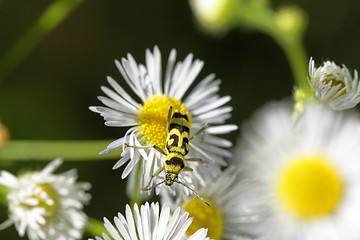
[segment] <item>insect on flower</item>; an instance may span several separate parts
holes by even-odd
[[[196,158],[185,158],[189,151],[189,141],[198,135],[203,134],[208,125],[207,123],[192,136],[190,137],[191,124],[189,120],[189,116],[187,114],[180,111],[176,111],[172,114],[172,106],[170,106],[167,119],[167,124],[166,128],[168,131],[166,142],[166,146],[164,149],[156,145],[151,146],[161,153],[166,156],[165,158],[164,165],[153,173],[151,178],[147,185],[141,190],[147,191],[157,187],[159,185],[163,184],[170,186],[175,182],[182,185],[190,190],[200,199],[209,206],[209,205],[196,191],[185,184],[178,179],[178,175],[183,171],[193,171],[193,169],[185,165],[185,161],[202,162],[202,159]],[[165,170],[165,179],[152,187],[150,185],[154,177],[158,176],[158,175]],[[141,148],[139,147],[126,145],[128,147]]]

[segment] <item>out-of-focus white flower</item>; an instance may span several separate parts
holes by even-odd
[[[256,237],[256,234],[250,234],[247,228],[248,224],[258,220],[258,216],[244,204],[244,200],[241,192],[244,186],[243,185],[248,183],[242,179],[242,173],[233,166],[231,166],[218,176],[210,181],[206,182],[206,185],[201,189],[199,189],[199,194],[210,206],[206,205],[201,199],[194,196],[176,196],[175,198],[166,192],[161,192],[160,195],[163,203],[174,209],[178,206],[181,206],[184,211],[188,212],[190,216],[194,218],[193,222],[190,226],[187,232],[189,235],[201,228],[208,228],[208,236],[212,239],[233,239],[244,240],[253,239],[249,237]]]
[[[112,78],[108,76],[108,81],[112,89],[105,87],[100,88],[108,97],[98,97],[105,106],[90,107],[90,110],[100,114],[104,119],[106,125],[116,127],[130,127],[126,134],[108,145],[108,147],[99,154],[106,154],[122,147],[121,159],[112,167],[116,169],[128,162],[121,177],[126,178],[138,164],[142,164],[141,186],[144,187],[149,181],[154,173],[164,165],[164,156],[154,148],[140,148],[156,145],[164,150],[168,131],[166,127],[170,104],[173,108],[173,113],[180,111],[188,116],[191,127],[190,134],[194,134],[207,123],[211,125],[205,130],[205,134],[190,141],[190,149],[188,157],[201,158],[204,162],[200,168],[198,163],[186,162],[187,166],[193,169],[193,172],[182,172],[179,176],[179,180],[189,186],[202,184],[204,175],[201,171],[206,163],[207,175],[216,175],[222,166],[227,165],[223,158],[232,156],[226,148],[231,147],[231,142],[214,135],[227,133],[237,129],[236,125],[225,125],[224,122],[231,117],[232,107],[225,105],[231,100],[230,96],[219,97],[218,92],[221,81],[215,78],[214,74],[209,75],[202,80],[188,93],[190,87],[203,67],[203,62],[197,59],[193,60],[193,55],[189,54],[183,61],[176,62],[176,51],[172,49],[168,61],[165,76],[162,78],[162,67],[161,54],[157,46],[152,52],[148,49],[146,53],[146,65],[138,64],[130,54],[120,62],[116,61],[116,65],[126,82],[140,101],[140,103],[134,99]],[[154,179],[152,186],[164,178],[164,173],[160,173],[159,178]],[[177,188],[183,189],[185,193],[189,194],[189,190],[177,184],[172,184]],[[137,148],[131,147],[125,148],[126,145],[137,146]]]
[[[8,188],[8,192],[7,196],[9,213],[9,219],[0,225],[0,230],[14,224],[20,236],[27,234],[28,238],[32,240],[65,240],[73,240],[82,238],[82,230],[86,222],[87,218],[83,210],[83,205],[87,203],[90,199],[90,194],[85,192],[91,188],[90,183],[84,182],[76,182],[77,174],[74,169],[64,173],[58,174],[53,173],[59,166],[62,162],[59,158],[50,163],[41,171],[26,172],[17,177],[6,171],[0,171],[0,184]]]
[[[305,105],[304,112],[295,119],[292,116],[293,112],[290,106],[271,104],[255,116],[253,120],[243,128],[243,135],[234,156],[243,163],[239,167],[243,169],[244,177],[250,184],[242,186],[242,198],[250,208],[259,214],[259,221],[247,225],[248,229],[262,234],[263,239],[276,240],[309,240],[318,239],[337,240],[341,239],[356,240],[360,235],[360,185],[360,118],[359,114],[337,112],[323,106],[310,104]]]
[[[181,240],[185,239],[192,240],[210,240],[206,237],[207,229],[200,229],[190,237],[186,237],[185,233],[193,219],[188,217],[188,213],[182,212],[180,208],[177,208],[173,214],[170,213],[170,208],[166,207],[160,208],[158,203],[146,203],[139,208],[135,203],[133,212],[128,204],[126,207],[125,216],[119,213],[114,219],[115,226],[106,218],[104,218],[104,225],[109,234],[103,233],[102,237],[96,237],[96,240],[109,240],[113,239],[136,240],[150,239],[165,240]]]
[[[344,65],[341,67],[337,65],[331,61],[325,61],[322,66],[316,68],[314,60],[311,57],[309,64],[309,82],[315,93],[315,95],[319,101],[327,105],[334,110],[342,110],[352,108],[356,106],[360,101],[360,86],[358,77],[358,73],[355,69],[353,77],[347,67]]]

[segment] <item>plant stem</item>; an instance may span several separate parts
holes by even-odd
[[[63,158],[66,160],[86,160],[113,159],[119,157],[120,153],[121,152],[117,151],[105,155],[99,156],[99,152],[104,149],[110,142],[110,140],[75,141],[45,141],[33,140],[29,141],[21,140],[12,140],[0,148],[0,157],[1,161],[38,160],[42,160],[47,161],[59,157]]]
[[[295,82],[298,86],[302,86],[307,84],[307,70],[308,58],[306,54],[302,43],[302,39],[289,36],[281,35],[283,36],[277,36],[273,33],[273,37],[275,40],[283,50],[286,56],[294,77]]]
[[[61,23],[66,19],[66,17],[84,0],[57,0],[52,3],[36,21],[9,49],[0,59],[0,83],[22,62],[43,39],[53,30]]]
[[[278,28],[275,22],[275,15],[274,11],[268,8],[259,8],[253,7],[243,3],[239,3],[238,7],[237,16],[237,22],[236,24],[257,30],[266,34],[273,38],[276,43],[281,47],[284,52],[288,61],[294,77],[294,79],[298,86],[301,86],[307,83],[307,64],[308,58],[302,42],[303,40],[303,32],[285,32]]]
[[[86,225],[85,228],[86,233],[91,236],[98,236],[102,237],[102,233],[105,232],[106,232],[106,230],[103,224],[103,223],[96,219],[92,218],[89,217]]]
[[[8,192],[8,189],[5,187],[0,185],[0,204],[6,206],[7,206],[8,202],[7,204],[7,200],[6,196]]]
[[[142,163],[143,159],[141,159],[138,163],[137,167],[136,168],[136,172],[134,184],[134,188],[133,195],[131,199],[131,206],[134,206],[135,203],[139,205],[141,204],[141,199],[140,194],[141,188],[140,190],[141,179]]]

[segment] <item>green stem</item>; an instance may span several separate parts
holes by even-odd
[[[238,6],[237,17],[237,24],[243,26],[254,29],[267,34],[274,39],[284,52],[288,61],[294,77],[295,82],[300,86],[301,86],[307,83],[307,70],[308,58],[304,47],[302,42],[303,36],[303,32],[285,32],[278,28],[275,22],[275,15],[274,11],[268,8],[257,8],[240,2]]]
[[[6,206],[7,206],[8,202],[7,204],[7,200],[6,196],[8,192],[8,189],[5,187],[0,185],[0,204]]]
[[[4,80],[31,52],[45,37],[61,23],[66,19],[66,17],[84,0],[57,0],[52,3],[45,11],[36,21],[8,50],[2,57],[0,60],[0,82]]]
[[[29,141],[21,140],[12,140],[0,148],[0,157],[1,161],[37,160],[42,160],[47,161],[59,157],[63,158],[66,160],[90,160],[111,159],[118,158],[120,154],[120,150],[105,155],[99,156],[99,152],[104,149],[112,141],[108,140],[77,141],[45,141],[33,140]]]
[[[104,223],[99,221],[99,220],[92,218],[89,217],[87,223],[85,227],[85,231],[88,235],[93,236],[99,236],[101,237],[103,232],[104,233],[107,232],[103,224]]]
[[[141,182],[142,166],[143,162],[142,164],[143,159],[141,159],[137,165],[136,170],[135,176],[134,187],[133,195],[130,202],[131,206],[134,206],[135,202],[138,205],[142,204],[141,203],[140,190],[141,192],[140,186]]]
[[[283,33],[282,36],[277,36],[274,34],[272,34],[274,39],[276,40],[279,45],[283,50],[286,56],[293,74],[295,81],[299,87],[307,84],[307,79],[308,59],[305,50],[302,43],[302,39],[290,36],[285,36]]]

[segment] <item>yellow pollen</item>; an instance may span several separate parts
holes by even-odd
[[[321,155],[298,156],[288,165],[282,169],[276,186],[280,201],[288,211],[300,218],[306,219],[319,217],[333,213],[336,209],[341,199],[343,192],[343,183],[341,177],[336,169],[330,165],[326,157]]]
[[[166,128],[167,120],[170,104],[173,108],[172,113],[176,112],[180,112],[188,115],[190,124],[191,122],[191,117],[189,113],[184,104],[180,101],[171,97],[163,95],[164,96],[156,96],[146,102],[142,107],[139,114],[139,124],[145,137],[146,141],[152,145],[158,146],[165,149],[165,145],[168,132]]]
[[[50,204],[45,201],[44,197],[39,194],[33,195],[32,197],[38,200],[38,204],[35,206],[29,205],[25,203],[22,203],[23,206],[29,208],[37,207],[41,207],[44,208],[47,214],[47,217],[53,216],[58,207],[58,204],[56,192],[54,191],[53,187],[45,183],[38,183],[40,184],[36,184],[36,186],[41,188],[42,192],[44,192],[47,194],[47,198],[50,198],[53,202],[53,204]]]
[[[203,201],[196,197],[192,197],[182,205],[182,208],[189,213],[189,216],[194,218],[193,221],[187,231],[187,235],[191,235],[201,228],[208,228],[208,237],[215,240],[220,239],[222,235],[223,231],[223,220],[222,215],[219,208],[212,202],[208,199],[204,199],[209,203],[210,207],[206,205]]]
[[[53,200],[53,204],[51,205],[47,204],[44,200],[39,197],[41,196],[38,196],[39,201],[39,205],[45,208],[45,210],[49,213],[54,213],[56,210],[58,206],[58,203],[56,194],[52,187],[47,184],[39,184],[37,185],[43,189],[41,190],[47,194],[49,198]]]
[[[341,96],[346,95],[346,86],[343,80],[339,79],[333,74],[328,73],[324,79],[321,81],[325,83],[325,84],[329,84],[331,80],[331,84],[333,88],[334,87],[340,85],[339,91],[343,90],[343,92],[339,95]]]

